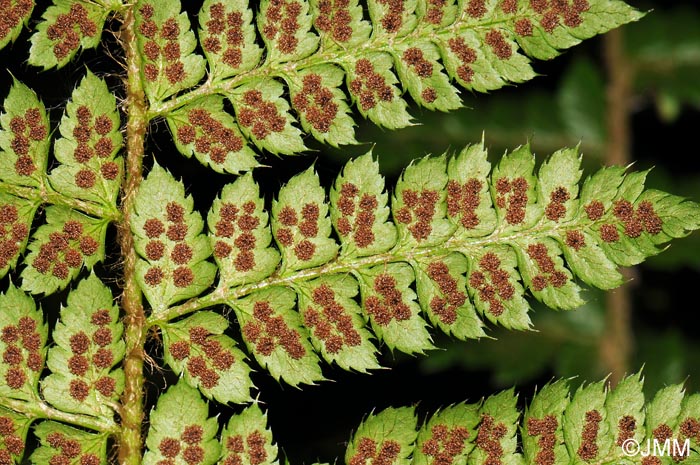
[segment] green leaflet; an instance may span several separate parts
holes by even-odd
[[[200,390],[208,398],[213,398],[222,403],[244,403],[251,400],[249,392],[253,385],[250,379],[250,369],[245,361],[246,357],[236,346],[235,341],[222,333],[228,326],[228,321],[223,317],[212,312],[200,312],[176,323],[165,325],[161,327],[163,337],[165,362],[178,374],[184,373],[183,379],[187,384]]]
[[[339,67],[332,65],[319,65],[285,77],[291,92],[290,100],[294,109],[298,114],[302,128],[318,140],[336,147],[340,145],[355,144],[354,131],[355,124],[343,92],[340,88],[344,80],[344,73]]]
[[[523,456],[525,463],[540,463],[549,461],[548,463],[564,464],[569,463],[569,455],[564,440],[563,431],[564,411],[569,401],[569,390],[566,381],[561,380],[545,385],[535,396],[525,412],[521,432],[523,447]]]
[[[202,400],[197,390],[181,380],[176,384],[170,387],[159,397],[156,407],[150,412],[150,425],[146,441],[147,450],[143,459],[143,465],[156,465],[162,460],[170,459],[176,464],[195,463],[206,465],[213,465],[218,459],[220,446],[215,437],[218,427],[216,419],[208,417],[208,407],[206,402]]]
[[[277,456],[278,452],[277,447],[273,442],[272,432],[267,427],[267,414],[262,412],[258,403],[254,403],[239,414],[233,415],[221,435],[221,451],[220,464],[238,463],[245,465],[274,465],[278,463]]]
[[[267,60],[272,63],[283,62],[301,59],[311,54],[316,50],[318,42],[318,36],[310,32],[312,18],[309,12],[308,2],[279,2],[268,0],[263,0],[260,4],[260,11],[257,17],[258,28],[266,45],[268,53]]]
[[[437,465],[445,458],[449,458],[455,463],[465,464],[468,457],[475,447],[474,441],[481,418],[478,413],[481,403],[471,404],[461,403],[437,412],[420,428],[413,455],[412,465]]]
[[[55,157],[62,164],[51,171],[49,179],[54,189],[64,195],[101,204],[108,208],[115,206],[123,173],[123,161],[121,157],[114,158],[123,145],[123,140],[120,130],[120,120],[114,95],[110,92],[105,82],[89,71],[73,93],[71,101],[66,105],[66,111],[58,128],[62,137],[56,140],[54,147]]]
[[[236,88],[233,92],[227,95],[235,110],[238,124],[243,134],[260,149],[264,149],[276,154],[293,154],[304,151],[306,148],[301,137],[301,131],[291,123],[296,122],[289,112],[290,107],[286,99],[282,98],[285,89],[280,82],[268,78],[254,81]]]
[[[47,164],[49,145],[49,131],[48,120],[44,106],[33,91],[15,79],[3,104],[4,111],[0,116],[0,180],[13,185],[38,187],[43,185]]]
[[[643,392],[643,381],[640,372],[622,379],[615,388],[609,392],[605,400],[605,405],[607,424],[613,443],[610,453],[618,453],[620,446],[627,440],[632,439],[640,443],[645,438],[645,400]]]
[[[395,4],[379,0],[368,0],[367,3],[373,26],[373,36],[385,38],[388,36],[394,36],[398,37],[406,35],[417,26],[417,19],[414,12],[417,4],[417,0],[411,0],[405,1]]]
[[[321,186],[317,175],[311,167],[304,172],[294,177],[281,189],[277,200],[273,202],[271,227],[275,238],[280,248],[282,257],[282,265],[281,274],[288,273],[297,270],[317,266],[327,262],[336,256],[338,247],[335,241],[329,237],[331,230],[331,222],[328,216],[328,206],[325,191]]]
[[[32,45],[30,50],[29,59],[30,64],[48,69],[54,67],[60,68],[67,64],[76,54],[80,48],[94,48],[100,43],[102,30],[110,9],[120,4],[114,1],[105,3],[113,3],[110,7],[82,0],[75,1],[63,0],[53,0],[52,5],[44,12],[35,32],[31,38]]]
[[[0,49],[4,48],[7,44],[12,43],[16,40],[23,28],[28,22],[34,7],[34,1],[29,2],[18,0],[14,0],[9,3],[5,18],[6,23],[3,30],[0,34]]]
[[[186,13],[181,13],[181,3],[177,0],[156,1],[152,0],[141,0],[136,5],[136,37],[143,62],[142,74],[145,84],[145,91],[151,103],[158,102],[179,91],[194,86],[205,74],[205,59],[193,52],[197,45],[197,41],[190,27],[190,23]]]
[[[301,283],[297,288],[299,312],[306,327],[315,350],[319,352],[328,363],[335,363],[344,370],[353,370],[365,373],[370,369],[379,368],[375,353],[376,349],[370,340],[372,336],[365,327],[360,308],[354,300],[359,291],[357,281],[350,275],[330,275],[311,281]]]
[[[207,218],[210,242],[214,257],[219,268],[220,283],[232,287],[247,283],[260,281],[272,274],[280,260],[280,255],[271,245],[272,236],[268,224],[268,214],[263,208],[264,203],[260,196],[259,188],[250,173],[238,178],[231,184],[226,185],[218,198],[214,200]]]
[[[333,48],[336,44],[350,48],[366,42],[370,35],[372,28],[370,24],[363,19],[362,7],[357,0],[335,0],[331,3],[318,0],[310,0],[311,11],[314,17],[314,27],[319,34],[324,48]]]
[[[8,271],[16,266],[19,255],[23,252],[26,247],[30,229],[34,216],[38,206],[36,202],[19,198],[0,192],[0,248],[5,252],[0,259],[0,277],[8,273]]]
[[[61,309],[61,317],[52,334],[55,345],[49,351],[47,365],[53,373],[42,380],[42,393],[45,399],[55,407],[68,412],[83,413],[98,417],[112,418],[115,412],[113,407],[124,387],[124,372],[119,366],[125,352],[125,342],[121,339],[123,326],[119,319],[119,308],[113,304],[112,292],[92,273],[76,287],[68,296],[67,305]]]
[[[187,105],[168,115],[167,121],[177,148],[184,155],[191,158],[192,154],[203,164],[210,167],[215,171],[236,174],[249,171],[259,165],[252,150],[246,143],[232,117],[223,110],[223,97],[217,96],[208,96]]]
[[[255,43],[255,29],[252,23],[253,14],[246,0],[225,1],[215,0],[205,0],[200,10],[199,17],[200,30],[199,39],[207,59],[212,81],[220,80],[252,69],[258,65],[262,55],[262,48]]]
[[[102,219],[94,219],[76,211],[60,206],[51,206],[46,209],[46,224],[39,227],[33,235],[32,240],[28,247],[29,253],[25,260],[28,265],[22,272],[22,288],[34,294],[42,293],[49,294],[66,287],[70,281],[76,277],[83,265],[91,270],[94,265],[104,259],[105,237],[109,221]]]
[[[508,465],[524,464],[523,456],[517,451],[517,424],[520,414],[516,406],[517,398],[512,389],[487,398],[479,410],[481,421],[477,438],[477,446],[469,457],[468,465],[487,464],[500,461]]]
[[[203,220],[198,212],[193,211],[193,199],[189,196],[185,196],[184,186],[165,170],[156,164],[141,185],[135,200],[135,213],[131,223],[132,231],[135,236],[135,249],[142,258],[136,263],[137,279],[154,312],[160,310],[179,300],[198,295],[212,283],[215,275],[215,266],[206,260],[212,253],[206,236],[202,234]]]
[[[275,379],[284,379],[289,385],[312,384],[323,379],[318,358],[312,349],[306,330],[303,326],[299,313],[293,310],[295,303],[295,295],[291,290],[281,287],[275,287],[256,292],[245,298],[229,303],[233,308],[241,328],[244,341],[260,365],[268,370]]]
[[[416,300],[416,293],[408,287],[414,282],[414,270],[406,263],[395,263],[387,265],[381,265],[361,271],[358,276],[362,292],[362,306],[369,318],[372,329],[378,338],[386,344],[391,351],[395,349],[407,353],[420,353],[433,348],[431,337],[426,328],[426,324],[420,315],[420,308]]]
[[[607,422],[605,405],[606,389],[604,382],[597,382],[588,385],[579,387],[573,396],[567,408],[564,420],[566,432],[565,442],[569,451],[569,455],[573,460],[569,463],[584,464],[596,459],[607,456],[611,451],[612,446],[615,442],[611,436],[608,422]]]
[[[107,434],[95,434],[76,429],[53,421],[46,421],[37,425],[33,430],[40,441],[40,446],[29,456],[33,465],[42,465],[52,463],[64,463],[70,465],[81,465],[86,464],[107,465]]]
[[[25,449],[27,436],[32,420],[22,415],[16,414],[10,410],[0,407],[0,462],[11,464],[16,463],[22,458]]]
[[[341,242],[341,256],[366,256],[387,251],[396,244],[397,236],[396,227],[389,220],[390,210],[387,205],[388,195],[385,190],[384,178],[379,173],[379,163],[372,158],[372,152],[368,153],[348,162],[330,190],[331,218]]]
[[[358,428],[348,446],[345,456],[345,463],[349,465],[364,464],[368,460],[373,461],[381,457],[383,463],[390,465],[409,465],[411,452],[417,436],[416,429],[416,419],[414,409],[410,407],[389,408],[375,415],[369,416]]]
[[[0,366],[0,398],[6,398],[33,401],[39,400],[37,389],[40,374],[43,369],[46,350],[45,346],[48,335],[48,325],[45,324],[41,310],[37,309],[33,299],[11,284],[6,292],[0,295],[0,345],[3,356]]]

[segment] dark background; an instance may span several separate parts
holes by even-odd
[[[382,364],[388,368],[369,375],[352,374],[324,364],[327,382],[299,390],[277,382],[259,368],[253,376],[260,401],[265,404],[276,440],[292,463],[310,463],[342,457],[345,442],[367,412],[393,406],[417,404],[420,417],[442,406],[467,399],[475,400],[515,384],[525,399],[554,376],[580,376],[572,383],[603,378],[608,373],[599,361],[598,344],[605,328],[605,296],[590,290],[586,307],[570,313],[555,313],[535,305],[535,333],[515,334],[490,328],[497,341],[457,342],[434,333],[438,350],[425,357],[411,357],[382,350]],[[262,162],[270,167],[255,172],[268,202],[288,179],[314,162],[324,184],[328,187],[346,159],[374,148],[390,187],[409,160],[430,153],[439,153],[479,141],[483,130],[493,158],[529,139],[540,160],[557,148],[581,142],[588,173],[605,163],[606,73],[602,58],[603,40],[595,37],[550,62],[536,62],[533,67],[541,75],[530,82],[484,95],[463,94],[465,108],[446,115],[413,108],[411,112],[422,125],[397,131],[382,131],[356,115],[358,139],[367,143],[334,151],[308,138],[309,153],[281,158],[263,153]],[[697,132],[700,127],[700,8],[695,1],[629,1],[650,14],[638,23],[623,28],[628,56],[638,69],[630,112],[632,151],[636,169],[654,168],[647,185],[700,200],[700,158],[697,153]],[[697,234],[675,242],[667,252],[634,269],[631,289],[634,348],[628,369],[635,372],[643,366],[649,393],[669,383],[686,381],[690,391],[700,389],[700,341],[697,335],[700,307],[695,299],[700,275],[700,240]],[[118,97],[123,98],[120,51],[110,31],[105,32],[103,46],[83,53],[77,60],[58,71],[40,72],[26,64],[30,33],[25,30],[15,44],[0,52],[0,99],[5,97],[13,76],[35,89],[49,110],[53,129],[71,92],[87,68],[106,79]],[[178,154],[163,121],[152,122],[145,165],[150,166],[154,158],[184,181],[203,215],[220,188],[232,178],[215,173]],[[153,368],[149,376],[149,401],[155,401],[158,390],[175,379]],[[108,261],[97,273],[111,283],[117,281],[110,273],[119,257],[111,231]],[[53,324],[65,292],[41,301]],[[150,352],[158,361],[162,347],[152,342]],[[223,421],[240,407],[220,409]]]

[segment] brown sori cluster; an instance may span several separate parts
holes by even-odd
[[[32,317],[24,316],[19,319],[17,325],[8,325],[1,329],[0,337],[6,348],[2,355],[2,361],[9,366],[4,379],[7,386],[17,390],[23,388],[28,379],[25,370],[25,365],[29,370],[39,373],[43,368],[43,358],[41,352],[42,343],[40,334],[36,331],[37,323]]]
[[[507,433],[507,426],[502,422],[496,423],[494,418],[488,414],[483,414],[475,442],[477,447],[483,450],[487,455],[484,463],[491,465],[502,465],[502,460],[504,451],[501,442]]]
[[[342,42],[346,42],[351,39],[353,32],[351,25],[352,19],[349,8],[349,0],[320,0],[318,6],[319,12],[314,24],[317,30],[330,34],[335,41]]]
[[[340,235],[347,236],[353,232],[353,240],[359,248],[364,248],[373,244],[375,240],[375,236],[372,229],[376,218],[375,213],[378,206],[378,202],[375,195],[364,193],[359,200],[359,210],[355,218],[354,224],[351,224],[350,220],[356,212],[356,199],[360,191],[355,184],[347,182],[341,186],[340,193],[337,205],[341,215],[337,221],[337,229]]]
[[[467,298],[466,293],[458,289],[457,281],[453,278],[447,265],[443,262],[436,261],[430,264],[427,269],[428,275],[437,285],[443,297],[435,296],[430,302],[430,309],[437,315],[441,322],[448,325],[454,323],[457,318],[457,309],[466,303]]]
[[[356,62],[355,71],[357,77],[350,82],[349,88],[352,93],[358,100],[361,110],[367,111],[375,107],[378,102],[391,102],[394,98],[394,92],[391,86],[387,85],[385,78],[375,71],[373,63],[365,57]]]
[[[575,230],[570,230],[566,232],[566,237],[565,241],[566,245],[575,250],[578,251],[585,246],[585,237],[583,233],[579,231]]]
[[[57,15],[56,21],[47,28],[46,32],[49,40],[56,42],[53,47],[53,53],[57,60],[62,60],[74,51],[78,49],[82,37],[93,37],[98,33],[97,28],[97,24],[88,17],[88,11],[84,6],[77,2],[71,4],[69,12]]]
[[[206,32],[207,36],[202,45],[205,51],[220,54],[222,61],[227,65],[233,68],[239,67],[242,62],[244,45],[243,22],[243,17],[242,12],[236,11],[226,12],[224,3],[216,3],[210,6],[210,20],[206,22]],[[222,49],[226,48],[221,55]]]
[[[584,427],[582,433],[582,441],[577,453],[579,457],[588,462],[590,462],[598,456],[599,448],[597,442],[597,440],[600,424],[603,419],[600,413],[596,410],[592,410],[587,412],[586,411]]]
[[[700,442],[700,418],[687,418],[681,423],[680,428],[680,433],[686,438],[694,439]]]
[[[354,456],[349,460],[348,465],[392,465],[398,456],[401,450],[401,446],[397,441],[391,440],[383,441],[379,447],[379,451],[377,451],[377,443],[373,439],[366,437],[362,437],[358,442],[357,450]],[[369,464],[366,463],[369,459]]]
[[[324,284],[314,289],[312,296],[313,302],[322,309],[318,311],[309,305],[303,315],[304,323],[307,328],[312,329],[315,336],[324,342],[327,352],[333,354],[340,352],[345,344],[349,346],[357,346],[361,344],[361,337],[353,325],[352,319],[343,306],[336,301],[334,292],[328,285]]]
[[[424,54],[422,49],[416,47],[412,47],[405,50],[402,56],[402,58],[413,70],[418,77],[422,79],[429,79],[433,74],[433,64],[424,58]],[[426,87],[421,93],[421,98],[427,103],[432,103],[437,99],[438,95],[436,90],[432,87]]]
[[[468,15],[473,18],[478,19],[484,16],[487,12],[486,5],[486,0],[469,0],[465,7],[465,10]]]
[[[146,63],[143,68],[146,79],[154,83],[159,77],[159,67],[165,65],[164,73],[169,83],[173,85],[183,81],[186,77],[184,65],[181,59],[181,52],[179,40],[180,28],[176,18],[172,17],[165,20],[160,27],[152,18],[154,13],[154,6],[147,3],[140,8],[141,21],[139,27],[139,31],[143,37],[143,53]],[[158,43],[159,38],[164,44],[162,48]],[[164,63],[159,63],[162,57]]]
[[[461,37],[457,37],[449,39],[448,44],[449,48],[456,56],[460,63],[456,71],[457,77],[465,83],[469,83],[472,81],[474,74],[474,70],[470,65],[474,63],[477,58],[477,54],[476,50],[466,44],[465,40]]]
[[[252,134],[256,139],[261,140],[265,138],[270,134],[274,132],[282,132],[286,126],[286,119],[278,110],[274,103],[263,99],[262,91],[254,90],[244,92],[242,101],[239,105],[238,116],[238,122],[244,127],[249,128]]]
[[[507,60],[512,56],[513,52],[511,45],[506,40],[502,32],[496,29],[493,29],[486,33],[485,41],[491,48],[494,53],[499,59],[503,60]]]
[[[82,331],[73,334],[69,339],[72,355],[68,360],[68,369],[75,378],[71,380],[69,387],[69,393],[71,397],[79,402],[84,401],[93,387],[102,395],[108,398],[112,396],[116,387],[115,379],[107,375],[100,378],[92,386],[84,379],[91,366],[106,371],[110,369],[114,362],[114,354],[108,346],[113,343],[113,335],[109,326],[112,322],[112,318],[108,309],[99,309],[92,314],[90,320],[91,324],[96,327],[91,336]]]
[[[476,228],[480,222],[479,218],[476,213],[476,211],[480,204],[480,193],[483,186],[483,182],[475,178],[469,178],[466,183],[462,184],[454,180],[450,180],[447,185],[447,210],[449,217],[458,218],[462,226],[467,230]]]
[[[234,261],[234,266],[237,271],[244,272],[252,270],[256,265],[254,252],[256,245],[256,238],[253,232],[260,224],[259,218],[254,215],[256,207],[254,201],[247,201],[240,209],[232,203],[223,203],[220,210],[220,219],[215,226],[215,236],[227,240],[217,240],[214,246],[214,255],[221,259],[228,257],[233,253],[233,248],[239,249]]]
[[[427,9],[425,15],[425,20],[429,23],[435,25],[439,25],[442,23],[444,15],[444,10],[448,7],[448,3],[444,0],[427,0]]]
[[[564,286],[568,281],[566,274],[556,269],[554,261],[549,255],[549,251],[545,245],[541,243],[528,245],[527,253],[536,263],[540,273],[532,278],[532,289],[539,292],[549,285],[558,288]]]
[[[431,438],[424,442],[422,446],[421,451],[426,455],[433,458],[433,465],[452,465],[455,457],[461,454],[464,449],[465,443],[469,436],[469,432],[466,428],[459,426],[450,429],[447,425],[440,424],[431,427]]]
[[[292,100],[295,110],[305,117],[306,120],[319,132],[326,133],[329,131],[338,112],[338,105],[334,102],[332,93],[330,89],[322,85],[322,77],[314,72],[303,76],[303,88],[296,94]]]
[[[618,434],[616,442],[616,445],[621,446],[628,440],[633,438],[636,430],[636,419],[632,416],[623,416],[618,422]]]
[[[219,121],[212,117],[210,112],[202,108],[196,108],[188,111],[188,117],[189,125],[186,124],[181,126],[177,129],[177,136],[180,143],[185,144],[189,144],[194,143],[194,147],[197,152],[209,155],[210,159],[215,163],[220,164],[224,163],[229,153],[239,152],[243,147],[244,143],[242,138],[236,135],[233,129],[227,128]]]
[[[90,109],[83,104],[75,111],[78,122],[73,131],[73,136],[77,144],[74,154],[75,161],[85,165],[96,155],[101,161],[100,175],[107,180],[115,180],[119,174],[119,166],[113,161],[104,161],[112,155],[114,147],[111,138],[107,135],[113,130],[113,123],[109,115],[103,114],[94,118]],[[91,189],[97,180],[95,172],[86,166],[75,174],[76,185],[83,189]],[[93,131],[96,135],[97,140],[93,142],[94,138]]]
[[[205,455],[205,451],[201,444],[203,436],[203,428],[199,425],[192,424],[184,428],[183,432],[178,439],[171,437],[167,437],[161,440],[157,448],[165,458],[157,462],[157,465],[174,465],[181,462],[178,457],[183,461],[189,465],[196,465],[203,462]]]
[[[397,287],[396,279],[392,276],[387,274],[381,274],[375,278],[373,287],[377,295],[372,295],[366,298],[365,303],[367,312],[373,319],[376,324],[383,326],[390,324],[393,319],[400,321],[408,320],[411,316],[411,312],[410,308],[403,300],[401,292]]]
[[[90,453],[83,453],[80,443],[74,439],[70,439],[60,432],[51,432],[46,437],[46,443],[52,448],[61,452],[53,456],[48,460],[49,465],[69,465],[75,463],[82,465],[98,465],[103,463],[97,455]]]
[[[513,180],[503,177],[497,180],[496,185],[496,205],[501,209],[506,209],[506,220],[510,225],[520,224],[525,220],[526,208],[528,200],[528,181],[523,177],[519,177]]]
[[[10,417],[0,416],[0,443],[5,447],[0,450],[0,465],[11,465],[15,463],[11,455],[19,456],[23,453],[25,444],[21,437],[15,434],[16,429],[17,429],[13,421]]]
[[[420,242],[428,238],[432,231],[432,227],[431,223],[435,214],[435,207],[439,197],[438,191],[432,190],[424,190],[419,193],[410,189],[406,189],[401,193],[404,206],[395,213],[396,220],[401,224],[410,225],[408,228],[413,238]]]
[[[404,0],[377,0],[377,3],[383,5],[387,10],[384,14],[380,22],[385,31],[391,33],[397,33],[403,24],[404,4]]]
[[[204,388],[210,389],[218,385],[220,377],[215,370],[209,368],[209,364],[213,365],[217,370],[223,371],[227,370],[235,363],[235,359],[231,351],[224,348],[220,342],[209,338],[209,332],[204,327],[198,326],[189,329],[189,342],[182,340],[171,344],[169,348],[169,352],[174,359],[180,361],[190,356],[190,351],[192,346],[199,347],[206,357],[199,356],[191,357],[187,363],[187,368],[191,376],[199,379]]]
[[[273,309],[267,301],[262,301],[254,303],[253,314],[254,320],[245,324],[243,328],[243,335],[250,344],[255,344],[255,350],[265,356],[269,356],[279,345],[293,359],[298,360],[306,355],[306,351],[301,342],[301,338],[299,332],[289,327],[282,316],[276,315]]]
[[[225,445],[227,451],[229,455],[221,462],[221,465],[242,465],[245,463],[250,463],[250,465],[259,465],[267,460],[268,455],[265,449],[266,441],[264,435],[257,430],[248,434],[245,439],[242,435],[234,435],[227,438]],[[244,458],[248,458],[247,462]]]
[[[150,240],[146,245],[145,250],[146,258],[151,262],[157,262],[166,254],[166,246],[159,238],[164,232],[168,240],[176,243],[170,252],[169,258],[173,264],[178,265],[172,273],[172,280],[175,287],[183,288],[191,285],[194,280],[194,274],[192,270],[187,264],[192,260],[193,250],[186,242],[188,227],[185,221],[185,208],[177,202],[169,202],[166,206],[165,210],[168,227],[166,228],[161,220],[154,218],[148,219],[144,224],[143,228],[146,235]],[[145,273],[144,278],[147,284],[155,287],[161,283],[165,276],[161,268],[157,266],[153,266]]]
[[[6,38],[12,29],[24,22],[30,14],[35,3],[31,0],[18,0],[14,1],[10,0],[0,0],[0,11],[2,11],[2,15],[0,17],[0,41]],[[0,459],[0,465],[2,462]]]
[[[40,273],[45,274],[50,272],[55,277],[62,280],[67,279],[71,273],[70,269],[77,270],[83,265],[83,257],[93,256],[98,251],[99,243],[88,234],[83,234],[83,224],[75,220],[70,220],[65,222],[61,232],[56,231],[49,234],[47,242],[40,245],[39,252],[31,265]]]
[[[540,25],[546,32],[551,33],[562,21],[565,26],[574,28],[582,24],[581,14],[589,10],[590,6],[588,0],[573,0],[571,4],[566,0],[530,0],[530,6],[537,14],[542,15],[540,21]]]
[[[41,141],[46,138],[48,131],[46,126],[43,121],[40,109],[34,107],[26,110],[24,116],[15,116],[11,118],[9,127],[12,134],[12,138],[10,146],[17,156],[17,160],[15,163],[15,172],[21,176],[30,176],[37,168],[30,155],[32,142]]]
[[[651,202],[645,201],[640,202],[636,210],[630,202],[626,200],[617,200],[613,206],[613,213],[620,221],[624,229],[624,233],[631,238],[637,238],[645,231],[652,235],[658,235],[662,230],[663,222],[656,212]]]
[[[270,0],[268,8],[264,13],[266,21],[262,29],[262,35],[270,41],[275,40],[277,49],[283,53],[288,54],[295,52],[298,45],[298,40],[295,36],[300,29],[299,18],[302,11],[302,4],[294,0]]]
[[[489,303],[489,312],[496,317],[502,315],[505,309],[502,301],[510,300],[515,295],[515,289],[509,280],[509,276],[507,272],[501,268],[501,262],[497,255],[489,251],[480,259],[479,264],[480,270],[472,271],[469,281],[470,286],[479,292],[479,296],[482,301]],[[485,273],[489,273],[491,284],[487,282]]]
[[[501,0],[501,2],[500,6],[502,11],[506,14],[514,14],[517,12],[518,4],[518,0]]]
[[[299,221],[297,211],[289,205],[282,207],[278,215],[278,219],[281,226],[276,232],[276,240],[283,246],[287,248],[292,248],[296,257],[300,260],[307,261],[312,259],[316,251],[316,245],[310,240],[318,236],[318,223],[320,211],[318,204],[314,203],[306,203],[301,210],[301,221]],[[294,228],[304,238],[295,243],[294,236],[295,238]]]
[[[21,246],[28,236],[29,229],[26,224],[20,221],[17,207],[11,204],[2,204],[0,207],[0,269],[4,269],[16,258],[19,253]]]
[[[545,209],[545,214],[548,219],[555,222],[560,220],[566,215],[566,208],[565,204],[570,198],[570,194],[566,188],[560,186],[553,190],[550,195],[550,202]]]
[[[539,448],[535,458],[536,465],[554,465],[556,458],[554,449],[556,444],[556,433],[558,426],[558,421],[553,415],[546,415],[543,419],[529,418],[527,422],[528,436],[539,436],[538,443]]]

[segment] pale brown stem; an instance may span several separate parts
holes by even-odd
[[[627,166],[630,162],[630,144],[631,138],[629,110],[632,93],[632,80],[633,70],[626,58],[624,50],[624,32],[620,29],[615,29],[607,34],[604,39],[605,60],[609,76],[607,91],[607,122],[608,138],[605,153],[605,164]],[[600,362],[604,371],[610,374],[611,385],[617,384],[629,369],[630,357],[633,344],[633,336],[630,323],[631,310],[631,291],[629,281],[632,277],[633,269],[621,269],[626,283],[617,289],[608,293],[606,297],[606,328],[600,343]]]
[[[142,431],[144,415],[144,346],[146,337],[145,318],[141,292],[136,281],[136,256],[130,222],[136,194],[142,179],[142,163],[145,137],[148,121],[146,116],[147,108],[140,75],[141,59],[137,48],[133,8],[126,8],[122,30],[123,44],[126,55],[127,77],[126,87],[127,143],[126,175],[122,192],[122,220],[118,226],[118,238],[123,260],[124,288],[121,304],[125,314],[124,322],[125,326],[126,352],[124,367],[126,381],[121,401],[121,433],[119,439],[119,464],[124,465],[137,465],[141,464],[142,446]]]

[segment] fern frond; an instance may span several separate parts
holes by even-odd
[[[581,282],[607,290],[623,283],[617,267],[635,264],[663,250],[658,246],[700,228],[700,206],[687,200],[644,187],[645,172],[628,172],[622,167],[603,168],[580,184],[580,158],[577,149],[563,149],[550,156],[535,173],[535,159],[527,145],[505,155],[492,170],[483,145],[472,145],[448,160],[446,156],[423,158],[408,167],[396,185],[389,210],[383,179],[370,153],[348,163],[331,188],[329,204],[312,168],[290,179],[273,202],[270,226],[257,187],[249,174],[228,185],[208,215],[208,234],[220,278],[214,292],[170,308],[151,298],[153,311],[149,321],[168,333],[171,320],[193,311],[222,304],[234,309],[245,343],[260,365],[289,384],[310,383],[323,378],[315,352],[344,368],[364,372],[377,366],[372,336],[390,348],[409,353],[420,353],[432,348],[429,325],[462,339],[484,336],[484,319],[511,329],[530,329],[528,294],[554,309],[573,309],[583,303]],[[150,176],[170,179],[160,195],[179,195],[183,188],[158,166]],[[136,203],[154,205],[155,191],[143,188]],[[142,268],[140,279],[147,297],[153,293],[157,283],[149,283]],[[176,267],[169,249],[162,256],[162,269]],[[142,244],[138,252],[147,257]],[[169,303],[182,298],[174,295]]]
[[[594,463],[604,465],[623,463],[696,463],[700,458],[700,394],[686,395],[681,385],[670,386],[657,392],[652,400],[646,402],[642,389],[643,382],[640,373],[626,377],[614,389],[601,382],[583,385],[572,394],[566,380],[554,381],[539,389],[524,410],[518,406],[518,397],[512,389],[475,402],[454,404],[436,412],[419,425],[414,407],[389,408],[367,416],[348,442],[344,460],[346,465],[364,465],[374,463],[389,465],[489,464],[494,465],[517,464],[558,465]],[[144,463],[154,463],[153,457],[179,462],[210,464],[216,460],[209,455],[220,448],[220,464],[277,464],[277,447],[267,426],[267,415],[255,404],[232,416],[222,434],[219,447],[200,448],[216,431],[214,418],[207,418],[207,407],[196,391],[180,382],[165,393],[151,415],[151,429],[147,438],[148,451]],[[655,442],[666,451],[651,458],[643,456],[646,441]],[[194,416],[183,416],[177,405],[192,406]]]

